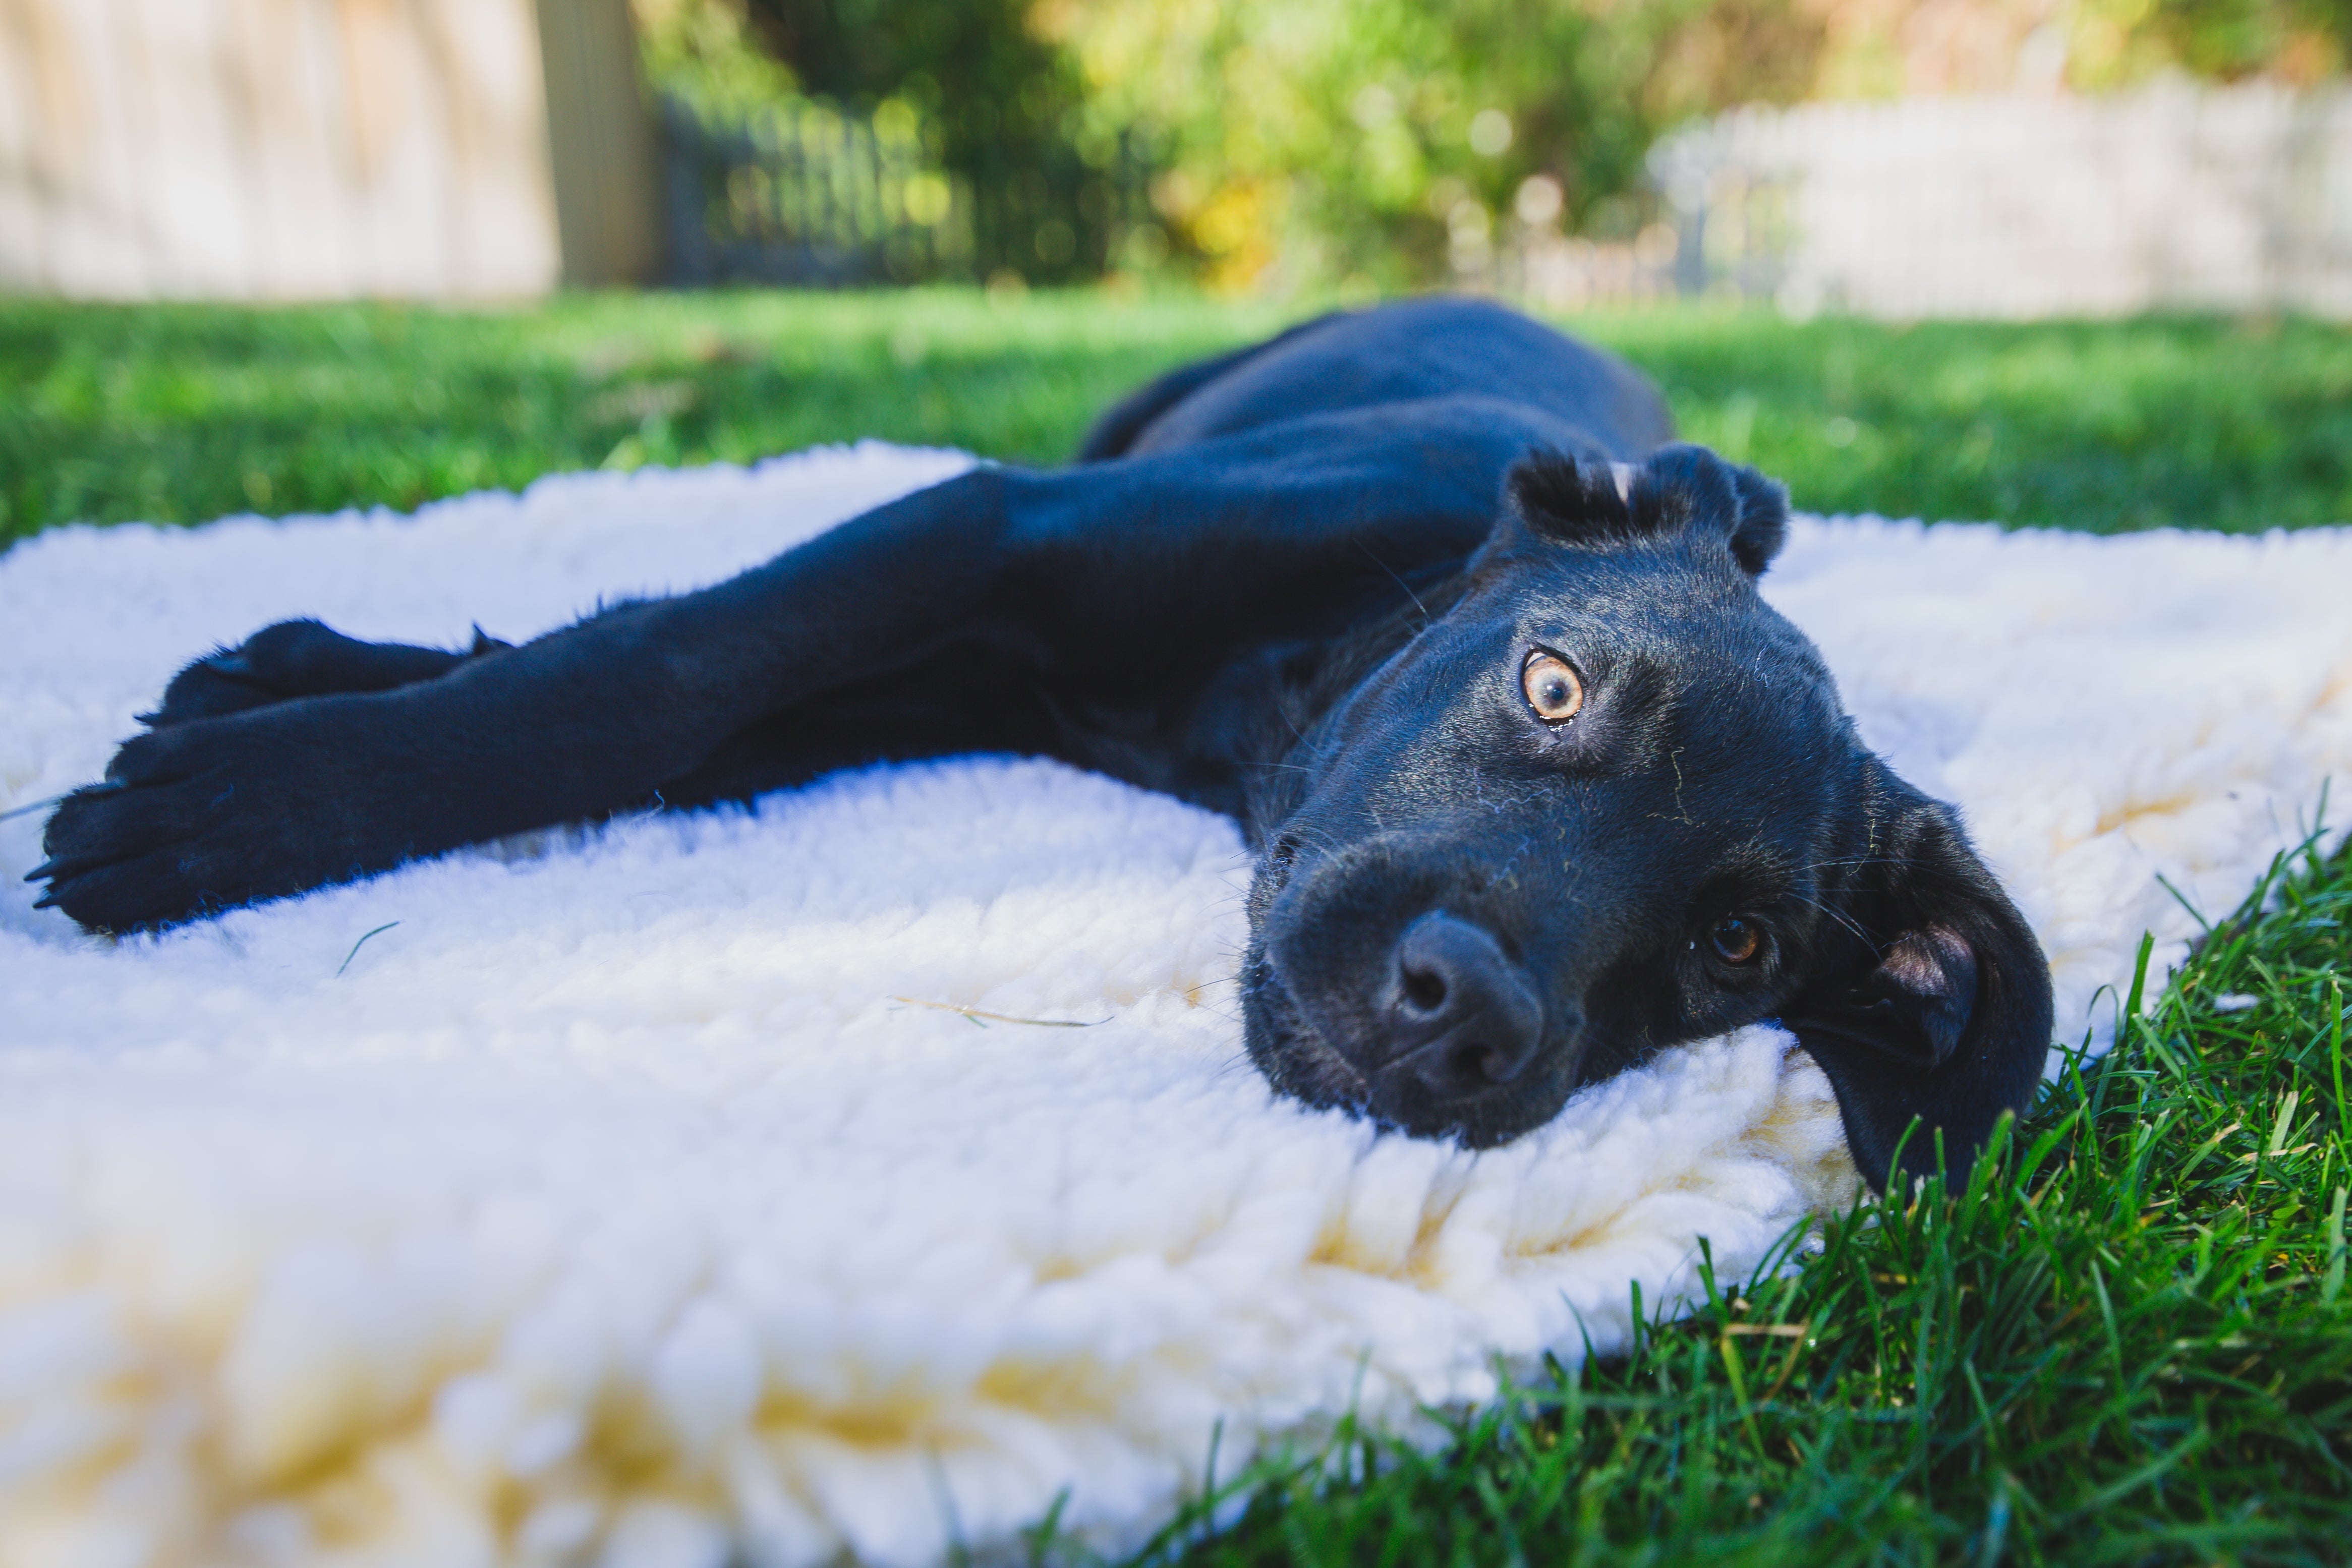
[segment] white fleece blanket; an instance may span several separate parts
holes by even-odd
[[[82,937],[15,879],[37,860],[37,812],[0,824],[0,1563],[49,1565],[604,1563],[673,1568],[856,1559],[899,1565],[1008,1547],[1058,1503],[1063,1526],[1111,1549],[1139,1541],[1205,1477],[1354,1409],[1395,1428],[1493,1391],[1498,1369],[1622,1343],[1632,1284],[1654,1308],[1692,1289],[1698,1239],[1738,1277],[1814,1207],[1845,1202],[1854,1187],[1824,1082],[1777,1031],[1758,1028],[1585,1092],[1543,1133],[1475,1158],[1273,1100],[1243,1059],[1232,988],[1246,863],[1231,825],[1167,800],[1043,762],[980,759],[848,776],[744,810],[551,834],[120,946]],[[2176,961],[2196,923],[2158,876],[2210,914],[2240,899],[2352,757],[2352,537],[2089,537],[1804,519],[1767,591],[1824,647],[1866,736],[1921,787],[1957,800],[2052,953],[2064,1032],[2098,1034],[2143,929]],[[457,643],[475,622],[512,639],[562,622],[603,595],[702,584],[964,460],[871,445],[735,470],[574,476],[395,516],[51,532],[0,558],[0,810],[88,780],[182,660],[285,615],[312,612],[357,635]],[[929,1003],[1089,1027],[974,1020]]]

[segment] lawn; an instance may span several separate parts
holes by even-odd
[[[2265,897],[2218,920],[2196,959],[2112,1056],[2056,1084],[1968,1185],[1832,1223],[1822,1251],[1776,1281],[1723,1281],[1706,1312],[1654,1330],[1630,1355],[1541,1381],[1465,1422],[1454,1449],[1423,1457],[1365,1438],[1246,1478],[1244,1512],[1213,1535],[1192,1521],[1153,1555],[1196,1563],[2346,1563],[2352,1552],[2352,1295],[2346,1292],[2346,1188],[2352,1184],[2343,988],[2352,960],[2352,861],[2284,865]],[[0,304],[0,539],[62,522],[395,505],[572,466],[734,459],[869,434],[1039,461],[1067,453],[1094,407],[1156,368],[1262,332],[1286,318],[1272,308],[1062,295],[1002,302],[940,291],[890,297],[583,298],[498,313],[361,307],[264,312]],[[2297,321],[1908,327],[1675,310],[1582,321],[1664,383],[1687,432],[1789,479],[1800,506],[2094,528],[2301,526],[2352,518],[2352,333]]]
[[[1013,302],[941,289],[898,295],[582,296],[524,308],[457,312],[368,305],[259,312],[198,307],[107,308],[0,301],[0,541],[67,520],[193,521],[243,509],[277,513],[378,504],[404,508],[469,488],[520,486],[551,469],[735,460],[863,435],[966,447],[998,458],[1045,463],[1068,455],[1094,410],[1160,368],[1268,332],[1297,312],[1168,298],[1034,295]],[[1885,326],[1828,318],[1800,327],[1760,314],[1660,311],[1580,319],[1579,328],[1630,354],[1666,386],[1686,434],[1788,480],[1801,507],[2109,529],[2170,526],[2251,529],[2352,519],[2352,333],[2307,322],[2165,320],[2057,326]]]

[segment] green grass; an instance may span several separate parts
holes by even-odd
[[[900,295],[590,296],[500,311],[355,306],[254,311],[203,307],[92,308],[0,300],[0,542],[65,521],[194,521],[244,509],[278,513],[378,504],[397,507],[562,469],[744,459],[859,435],[963,446],[999,458],[1044,463],[1067,455],[1094,411],[1156,370],[1265,333],[1296,313],[1187,298],[1044,295],[995,303],[971,292],[936,290]],[[1578,328],[1631,355],[1665,386],[1686,433],[1789,481],[1800,506],[2108,529],[2168,525],[2246,529],[2352,519],[2352,334],[2314,322],[2156,320],[2059,326],[1790,324],[1759,313],[1658,311],[1579,319]]]
[[[999,305],[971,292],[925,291],[901,295],[583,296],[511,310],[459,311],[386,306],[343,306],[257,311],[211,307],[93,308],[0,300],[0,542],[68,520],[191,522],[247,509],[278,514],[380,504],[404,509],[477,487],[520,487],[542,473],[599,466],[738,461],[862,436],[966,447],[995,456],[1044,463],[1066,456],[1091,412],[1165,366],[1275,329],[1287,319],[1273,309],[1226,310],[1186,299],[1105,305],[1090,296],[1037,296]]]
[[[1786,1278],[1721,1284],[1707,1312],[1651,1331],[1632,1353],[1539,1384],[1465,1421],[1454,1447],[1433,1457],[1357,1436],[1308,1460],[1254,1472],[1240,1521],[1213,1535],[1190,1521],[1159,1554],[1193,1563],[2311,1563],[2352,1562],[2352,1292],[2346,1290],[2345,1190],[2352,1182],[2342,989],[2352,970],[2352,859],[2300,862],[2212,936],[2159,1007],[2105,1061],[2055,1085],[1968,1187],[1845,1217]],[[1028,462],[1066,455],[1095,409],[1154,370],[1266,331],[1286,314],[1191,300],[1034,296],[1013,303],[939,291],[908,296],[578,298],[499,313],[354,306],[273,311],[0,303],[0,541],[61,522],[394,505],[585,465],[747,458],[860,434],[950,444]],[[1580,320],[1660,379],[1687,432],[1789,480],[1801,506],[2115,530],[2162,525],[2245,529],[2352,519],[2352,333],[2307,321],[1888,326],[1679,310]]]
[[[1705,316],[1662,312],[1610,322],[1601,335],[1665,384],[1685,434],[1789,481],[1795,502],[1809,510],[1992,520],[2109,532],[2164,526],[2246,531],[2352,521],[2352,331],[2315,322],[2162,319],[2060,324],[1926,323],[1904,328],[1829,318],[1799,328],[1761,314]]]

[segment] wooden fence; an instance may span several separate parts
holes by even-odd
[[[0,289],[90,298],[499,297],[538,293],[558,281],[609,282],[646,273],[656,257],[652,141],[637,91],[625,0],[0,0]]]

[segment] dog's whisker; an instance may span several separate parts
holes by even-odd
[[[1357,548],[1391,578],[1412,601],[1421,618],[1424,629],[1433,622],[1425,605],[1406,580],[1361,541],[1358,541]]]
[[[1846,930],[1866,945],[1873,943],[1870,933],[1847,912],[1816,899],[1795,894],[1783,895],[1801,904],[1811,908]]]

